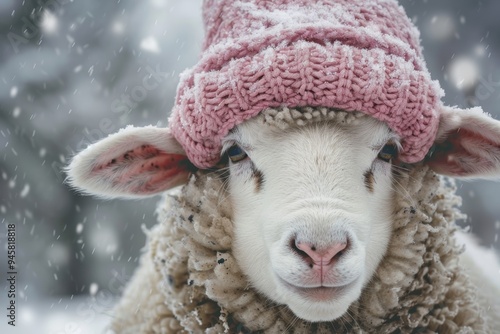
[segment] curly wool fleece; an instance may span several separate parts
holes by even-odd
[[[395,194],[392,238],[386,255],[358,301],[352,305],[345,317],[329,323],[311,323],[298,319],[286,306],[276,305],[252,288],[241,271],[231,251],[233,227],[231,217],[232,208],[219,173],[200,171],[181,189],[166,195],[158,211],[160,224],[148,232],[149,250],[143,255],[140,266],[115,311],[116,317],[112,328],[118,333],[227,333],[250,332],[283,333],[488,333],[487,324],[476,301],[475,289],[458,264],[460,249],[452,238],[455,228],[454,221],[463,217],[456,208],[460,203],[452,183],[440,177],[423,165],[417,165],[395,176]],[[269,110],[258,116],[263,123],[281,127],[295,126],[328,119],[338,122],[354,122],[365,115],[311,109],[298,111],[285,108],[283,111]]]

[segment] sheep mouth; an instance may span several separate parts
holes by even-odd
[[[334,287],[321,286],[315,287],[303,287],[297,286],[287,282],[281,278],[279,278],[282,284],[286,286],[287,290],[291,291],[296,294],[305,299],[316,302],[326,302],[343,297],[348,291],[356,285],[358,279],[355,280],[345,285]]]
[[[345,293],[345,287],[328,287],[306,288],[292,287],[292,290],[302,297],[302,298],[314,301],[329,301],[333,299],[338,298]]]

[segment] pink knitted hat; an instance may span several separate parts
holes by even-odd
[[[263,109],[281,107],[321,106],[353,111],[360,111],[384,122],[402,138],[401,160],[411,163],[422,160],[432,145],[438,128],[442,91],[438,83],[432,80],[422,57],[418,32],[396,0],[205,0],[203,6],[206,35],[202,56],[197,65],[182,74],[173,111],[169,121],[170,130],[184,148],[189,159],[200,168],[210,167],[219,162],[222,138],[236,125],[260,113]]]

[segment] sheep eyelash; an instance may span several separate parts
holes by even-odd
[[[396,145],[398,152],[402,151],[402,145],[399,136],[396,135],[391,133],[392,134],[388,137],[387,137],[382,141],[372,146],[370,146],[370,149],[376,152],[379,152],[383,147],[389,143]]]
[[[232,138],[228,136],[228,137],[223,143],[220,156],[221,156],[221,158],[227,155],[227,151],[234,145],[237,145],[241,147],[247,154],[253,150],[253,147],[249,145],[243,144],[239,140],[233,139]]]

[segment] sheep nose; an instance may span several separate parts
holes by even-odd
[[[334,258],[338,258],[347,247],[347,242],[338,243],[334,243],[326,247],[318,248],[313,244],[304,242],[299,242],[293,239],[292,249],[304,259],[308,263],[311,268],[319,268],[328,266],[331,264],[333,264]]]

